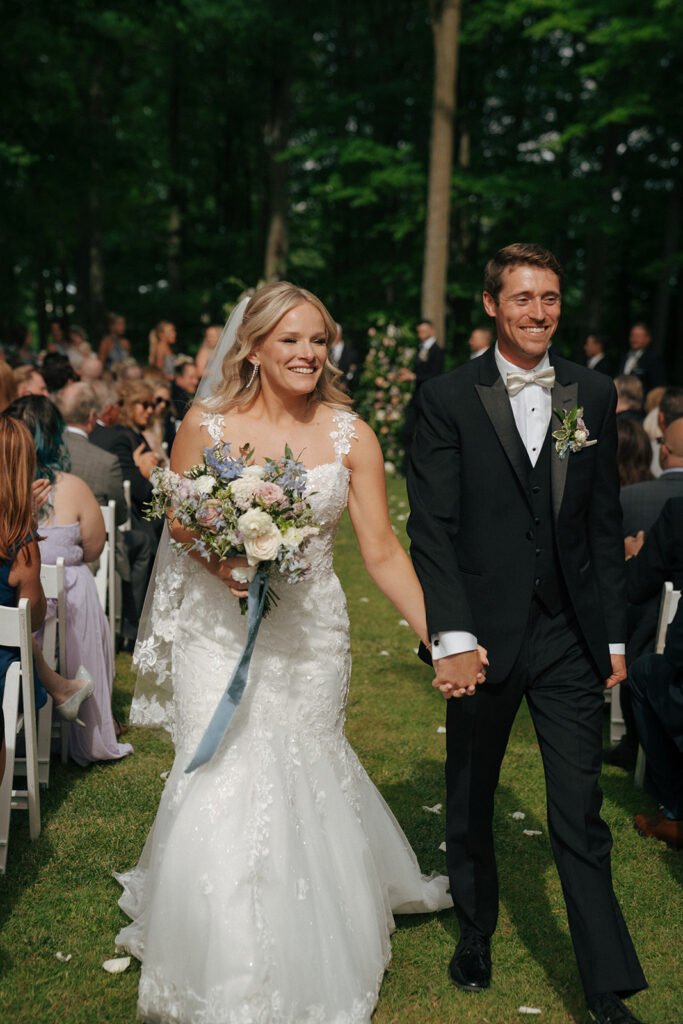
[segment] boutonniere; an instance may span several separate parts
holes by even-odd
[[[583,419],[583,408],[576,405],[568,412],[564,410],[554,410],[561,421],[561,428],[553,432],[552,436],[555,440],[555,447],[560,459],[564,459],[569,452],[576,452],[586,447],[597,444],[597,440],[588,440],[590,433]]]

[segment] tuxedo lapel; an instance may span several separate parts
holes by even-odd
[[[480,358],[480,383],[475,385],[476,390],[508,459],[522,487],[525,497],[528,502],[528,476],[530,465],[528,457],[516,426],[507,391],[498,371],[493,347]]]
[[[561,421],[555,414],[555,409],[562,414],[570,411],[578,402],[578,382],[563,384],[556,378],[556,382],[551,391],[551,432],[560,428]],[[553,440],[551,439],[552,446],[551,453],[551,481],[553,510],[556,521],[557,520],[563,499],[569,462],[571,454],[567,454],[564,459],[560,459]],[[558,369],[551,352],[551,364],[555,365],[557,375]]]

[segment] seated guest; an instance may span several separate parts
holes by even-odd
[[[169,381],[173,380],[175,368],[174,364],[175,354],[174,347],[177,337],[175,325],[168,321],[161,321],[149,332],[149,365],[161,373]]]
[[[0,413],[11,403],[16,396],[17,388],[15,377],[13,371],[5,361],[0,361]]]
[[[663,655],[644,654],[630,666],[627,680],[638,737],[646,757],[645,785],[662,807],[658,814],[637,814],[633,821],[641,834],[662,840],[679,849],[683,849],[683,599],[668,629]],[[672,581],[676,590],[683,588],[683,498],[671,498],[645,539],[632,540],[627,567],[627,595],[630,602],[641,602],[658,596],[665,581]]]
[[[651,394],[661,391],[657,400],[657,405],[647,415],[643,425],[647,430],[646,423],[650,420],[650,429],[648,433],[651,438],[653,447],[653,462],[652,469],[655,476],[659,476],[661,471],[659,464],[659,447],[663,433],[676,419],[683,417],[683,387],[673,386],[655,390]]]
[[[59,391],[70,381],[78,380],[77,375],[72,366],[68,357],[55,352],[48,352],[43,361],[41,369],[49,393],[53,394]]]
[[[606,346],[606,340],[602,334],[589,334],[586,338],[584,345],[584,352],[586,356],[586,363],[587,367],[612,377],[612,371],[610,362],[605,352]]]
[[[154,411],[147,428],[142,432],[145,438],[157,457],[159,465],[168,465],[168,422],[171,415],[171,391],[169,385],[163,377],[146,375],[146,379],[151,383],[154,389],[153,397],[154,405]]]
[[[118,425],[119,417],[119,396],[115,386],[107,381],[99,380],[91,382],[92,387],[98,399],[98,406],[95,425],[89,439],[106,450],[110,450],[110,444],[106,441],[109,436],[108,432]]]
[[[644,417],[643,412],[643,404],[644,394],[642,384],[638,378],[620,375],[614,381],[617,392],[617,400],[616,413],[618,418],[631,419],[641,423]]]
[[[637,377],[641,382],[644,395],[655,387],[665,384],[666,377],[662,360],[651,348],[652,339],[649,328],[644,323],[636,323],[631,327],[629,339],[629,350],[622,359],[619,369],[620,375],[631,375]]]
[[[330,349],[329,359],[333,366],[340,370],[343,375],[335,380],[336,385],[348,394],[352,395],[357,385],[359,376],[359,357],[357,352],[344,340],[342,327],[338,322],[336,326],[337,330],[335,341]]]
[[[17,397],[21,398],[29,394],[49,396],[49,391],[43,375],[34,367],[30,365],[23,365],[15,368],[13,372],[17,388]]]
[[[45,617],[46,603],[40,579],[41,560],[36,536],[32,489],[36,458],[33,440],[24,425],[8,416],[0,416],[0,489],[4,499],[0,506],[0,605],[15,608],[23,597],[29,599],[32,631],[39,629]],[[93,683],[88,672],[81,665],[74,679],[66,679],[47,665],[39,645],[32,639],[36,712],[46,701],[46,690],[53,698],[58,714],[67,721],[79,721],[80,706],[93,693]],[[0,782],[4,773],[5,757],[4,725],[2,707],[6,674],[10,665],[19,660],[19,649],[0,646]]]
[[[650,469],[650,465],[652,454],[650,441],[642,426],[634,420],[622,417],[617,419],[617,433],[618,437],[617,458],[619,477],[621,487],[654,479]]]
[[[173,382],[171,386],[171,403],[176,422],[176,430],[184,417],[193,399],[199,383],[199,378],[196,366],[191,357],[180,354],[175,361],[175,369]]]
[[[110,499],[116,502],[116,524],[124,523],[128,518],[128,510],[124,495],[121,465],[116,455],[94,444],[89,440],[94,428],[99,401],[93,388],[84,381],[70,384],[58,394],[56,402],[67,424],[65,441],[71,461],[71,470],[88,484],[100,505],[106,505]],[[122,649],[132,649],[134,643],[156,551],[154,539],[147,529],[142,530],[134,526],[124,532],[116,531],[116,569],[122,581]]]
[[[95,443],[116,455],[120,463],[123,479],[130,481],[131,487],[132,518],[136,526],[153,534],[157,540],[160,535],[162,522],[158,520],[151,524],[145,517],[145,506],[152,498],[152,487],[149,481],[153,468],[157,465],[157,458],[142,434],[147,427],[154,410],[153,388],[147,380],[128,382],[122,386],[120,393],[118,426],[105,430],[93,431],[92,438]]]
[[[624,535],[634,535],[643,529],[646,534],[659,515],[664,505],[669,498],[683,495],[683,416],[675,421],[665,430],[659,453],[661,472],[659,478],[622,487],[620,494],[623,516]]]
[[[60,555],[65,561],[66,622],[66,672],[75,675],[79,665],[87,665],[93,680],[93,696],[80,710],[85,728],[69,727],[69,754],[79,765],[120,758],[131,752],[132,746],[117,743],[111,704],[114,670],[108,623],[99,600],[94,578],[87,564],[100,556],[105,540],[104,522],[96,499],[84,481],[69,472],[70,463],[63,441],[65,424],[57,408],[50,400],[40,396],[28,396],[13,402],[5,414],[23,422],[32,434],[36,450],[36,473],[52,483],[50,495],[39,516],[39,540],[40,558],[44,564],[55,564]],[[48,604],[48,617],[55,612]]]
[[[90,381],[98,380],[102,377],[103,369],[103,365],[99,358],[90,354],[84,358],[78,371],[79,378],[83,381],[92,382]]]

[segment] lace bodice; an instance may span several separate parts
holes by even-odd
[[[290,649],[310,616],[316,614],[324,620],[346,619],[345,601],[333,569],[333,548],[338,524],[347,503],[350,473],[343,460],[356,436],[355,415],[341,410],[334,415],[334,430],[330,433],[335,459],[309,469],[307,493],[321,532],[309,541],[305,552],[312,568],[304,581],[290,585],[283,576],[272,580],[280,602],[263,623],[260,643],[274,651]],[[138,681],[130,718],[136,724],[163,727],[174,733],[174,698],[171,674],[173,645],[181,618],[185,629],[187,608],[181,609],[189,588],[194,588],[199,606],[201,594],[212,594],[207,606],[216,601],[221,607],[221,622],[228,610],[235,615],[235,629],[240,639],[244,629],[233,599],[224,589],[224,584],[207,574],[203,567],[184,553],[175,552],[166,542],[166,550],[160,552],[154,591],[150,606],[145,608],[133,661],[138,669]],[[206,416],[201,424],[214,444],[222,439],[224,416],[215,414]],[[206,617],[205,609],[197,608],[200,616]],[[229,628],[225,621],[220,628]]]

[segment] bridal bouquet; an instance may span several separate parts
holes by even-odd
[[[242,448],[236,458],[231,455],[229,443],[220,442],[204,449],[201,463],[191,467],[182,475],[157,466],[152,473],[153,496],[147,513],[150,518],[165,515],[169,521],[197,534],[192,540],[172,543],[176,548],[195,551],[208,560],[213,553],[220,559],[242,555],[247,557],[248,567],[233,569],[233,578],[241,582],[249,582],[260,572],[267,574],[275,568],[291,583],[301,580],[311,568],[305,554],[306,540],[319,532],[310,504],[304,495],[307,477],[305,467],[295,459],[288,445],[279,460],[267,459],[264,466],[249,464],[254,452],[248,445]],[[269,588],[265,601],[264,614],[279,600]],[[242,612],[247,611],[247,599],[241,599]]]

